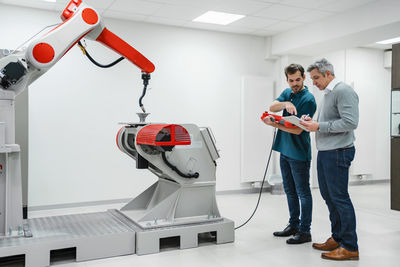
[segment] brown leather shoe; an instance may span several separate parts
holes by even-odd
[[[347,260],[359,260],[359,252],[357,251],[349,251],[342,247],[340,247],[330,252],[325,252],[321,254],[321,257],[325,259],[336,260],[340,261]]]
[[[339,247],[339,244],[331,237],[327,239],[325,243],[313,243],[312,246],[315,249],[325,251],[331,251]]]

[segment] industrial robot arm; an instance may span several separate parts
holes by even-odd
[[[15,97],[58,62],[72,47],[84,37],[90,39],[98,41],[116,52],[136,65],[142,72],[145,86],[144,93],[150,77],[150,73],[154,71],[155,67],[149,60],[128,44],[105,27],[99,15],[96,11],[81,0],[72,0],[63,12],[61,17],[63,22],[43,35],[32,40],[26,47],[0,58],[0,168],[0,191],[4,198],[0,202],[0,238],[5,235],[12,236],[15,229],[22,229],[23,222],[22,209],[22,193],[20,163],[20,147],[15,142]],[[144,110],[142,103],[140,107]]]
[[[100,16],[96,11],[81,0],[72,0],[65,9],[61,16],[63,23],[54,28],[42,36],[31,42],[27,48],[22,51],[16,52],[0,60],[0,89],[11,90],[18,94],[53,66],[78,42],[84,37],[99,42],[113,50],[133,63],[142,71],[142,76],[146,88],[150,75],[154,71],[155,67],[150,61],[139,52],[104,26]]]

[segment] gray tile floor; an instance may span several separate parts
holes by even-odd
[[[236,239],[235,243],[220,245],[208,245],[193,249],[181,250],[169,250],[157,254],[142,256],[133,255],[78,263],[67,261],[57,263],[58,266],[72,267],[77,266],[85,267],[96,266],[122,267],[127,266],[165,266],[184,267],[211,266],[231,267],[238,266],[296,266],[301,267],[322,266],[326,267],[343,266],[377,267],[400,267],[400,212],[390,210],[390,188],[389,183],[382,184],[355,186],[350,187],[350,193],[356,210],[360,252],[360,261],[336,262],[321,259],[319,252],[311,248],[311,243],[299,245],[289,245],[285,243],[286,238],[277,238],[271,235],[273,231],[282,229],[287,223],[288,215],[285,195],[272,195],[268,193],[263,194],[259,209],[251,222],[242,228],[236,231]],[[238,195],[218,195],[218,202],[221,213],[226,217],[235,221],[237,225],[245,221],[252,212],[257,200],[257,194],[240,194]],[[312,231],[313,241],[324,241],[328,237],[330,228],[327,209],[317,189],[313,189],[313,195],[314,205]],[[30,217],[36,217],[95,211],[103,211],[109,208],[117,208],[122,205],[115,205],[44,211],[30,213]]]

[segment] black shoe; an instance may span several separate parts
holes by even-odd
[[[286,241],[287,244],[302,244],[307,242],[311,242],[311,234],[306,234],[301,232],[297,232],[292,238],[290,238],[287,240]]]
[[[278,231],[273,233],[274,236],[283,237],[287,237],[295,234],[299,231],[298,230],[297,228],[293,228],[293,227],[289,225],[282,231]]]

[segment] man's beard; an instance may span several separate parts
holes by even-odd
[[[302,86],[296,86],[292,88],[293,92],[296,93],[300,91],[304,86],[304,84],[300,85]]]

